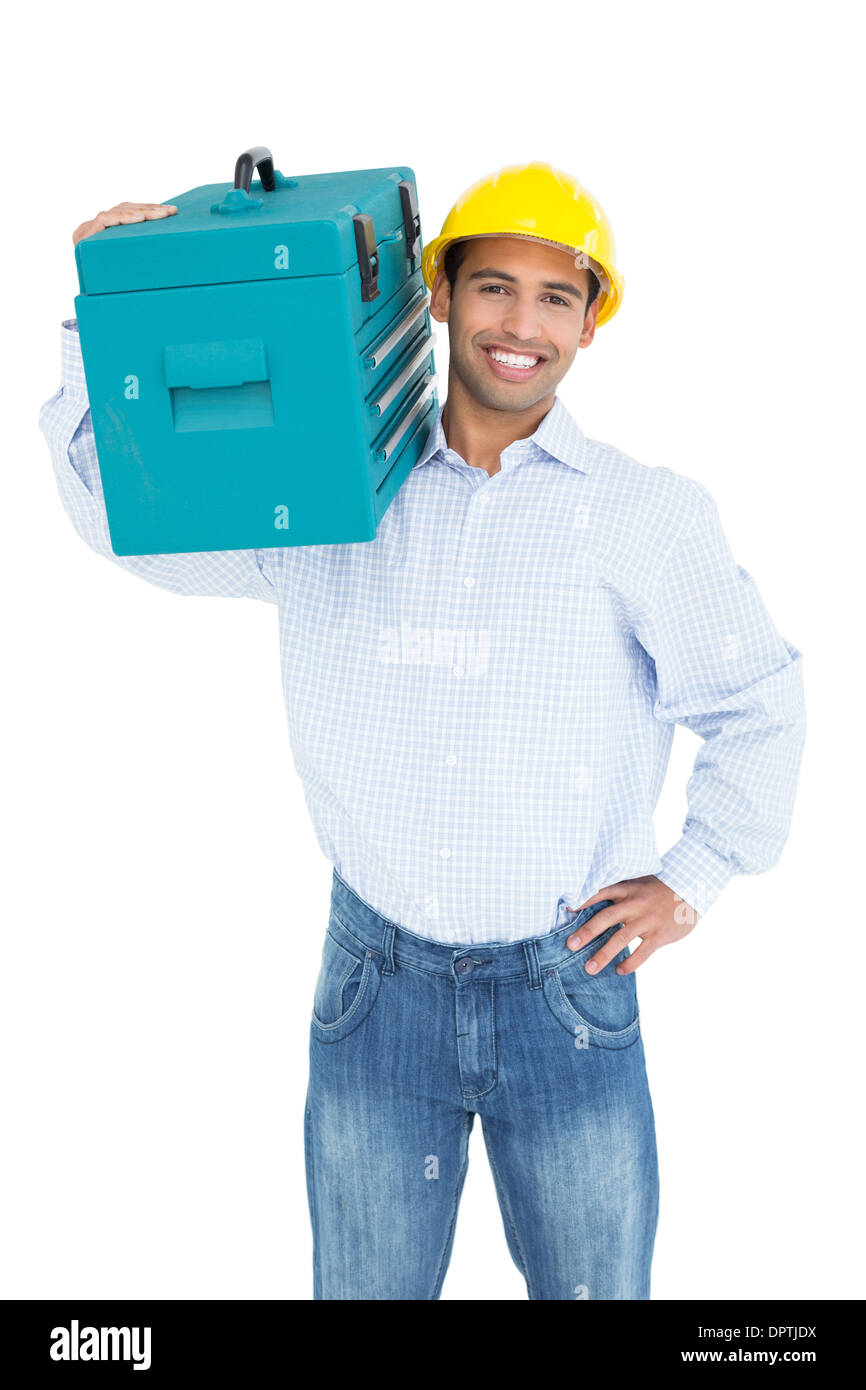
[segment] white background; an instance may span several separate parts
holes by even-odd
[[[637,975],[662,1169],[652,1298],[862,1298],[862,700],[863,246],[861,56],[854,4],[458,6],[244,5],[32,6],[18,19],[5,75],[3,568],[5,611],[2,1008],[1,1295],[6,1298],[311,1299],[311,1250],[302,1133],[310,1007],[328,909],[331,869],[317,846],[291,757],[279,682],[276,609],[247,599],[186,598],[152,587],[87,550],[62,512],[37,414],[59,383],[59,336],[78,289],[71,233],[79,223],[121,200],[168,201],[200,183],[231,182],[236,155],[262,142],[284,175],[408,163],[417,175],[424,240],[432,240],[459,192],[503,164],[541,158],[578,176],[612,219],[626,288],[622,310],[577,359],[560,392],[586,434],[703,481],[712,491],[737,560],[753,574],[779,630],[804,652],[809,730],[794,824],[780,864],[768,875],[735,879],[689,937],[656,953]],[[508,1254],[478,1120],[443,1300],[524,1300],[527,1291]],[[680,728],[656,822],[660,846],[678,838],[697,740]],[[444,400],[448,330],[436,345]]]

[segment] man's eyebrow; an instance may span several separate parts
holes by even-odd
[[[488,267],[474,271],[467,275],[466,279],[471,280],[490,277],[497,278],[513,283],[518,283],[517,277],[498,269]],[[542,289],[555,290],[570,294],[580,299],[584,298],[583,292],[571,283],[562,281],[555,282],[543,282]]]

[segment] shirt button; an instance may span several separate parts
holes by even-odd
[[[453,754],[448,754],[445,759],[445,763],[452,766],[456,764],[457,760],[456,756]]]
[[[471,576],[466,576],[463,581],[465,587],[470,588],[475,585],[475,579]]]
[[[441,847],[439,853],[441,858],[446,859],[450,857],[451,853],[450,849],[446,847]]]
[[[453,669],[453,673],[457,676],[462,676],[464,673],[464,668],[461,666],[455,666]]]

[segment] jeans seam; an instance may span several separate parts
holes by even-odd
[[[319,1239],[319,1223],[313,1151],[312,1124],[312,1108],[308,1100],[306,1107],[305,1142],[309,1181],[309,1201],[313,1230],[313,1277],[314,1288],[313,1293],[314,1301],[322,1295],[321,1281]]]
[[[441,1288],[445,1273],[446,1255],[453,1237],[456,1221],[460,1195],[468,1166],[468,1156],[469,1135],[472,1123],[472,1115],[466,1113],[463,1130],[464,1154],[454,1187],[452,1212],[439,1260],[430,1301],[435,1300]]]
[[[493,1139],[481,1120],[489,1159],[500,1201],[500,1207],[511,1231],[514,1242],[519,1254],[521,1263],[521,1271],[526,1282],[529,1301],[533,1299],[532,1287],[526,1259],[516,1226],[514,1221],[509,1197],[501,1178],[496,1162]]]

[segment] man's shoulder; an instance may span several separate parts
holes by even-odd
[[[669,513],[673,519],[682,519],[713,502],[712,494],[701,481],[668,465],[642,462],[616,445],[606,441],[587,438],[586,444],[591,464],[591,474],[601,494],[616,499],[624,511],[634,507],[636,512],[645,514],[647,506],[659,514]]]
[[[591,461],[590,486],[584,496],[590,517],[594,516],[606,562],[617,577],[617,586],[633,594],[639,603],[651,592],[664,565],[683,539],[715,505],[711,494],[701,481],[668,465],[642,462],[614,444],[593,439],[587,441]]]

